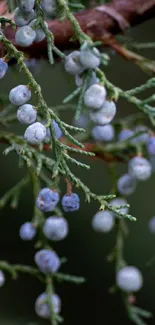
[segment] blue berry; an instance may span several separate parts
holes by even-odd
[[[99,84],[100,81],[99,78],[97,78],[96,74],[93,70],[90,77],[90,78],[88,82],[88,88],[93,85],[95,84]]]
[[[148,154],[152,156],[155,155],[155,136],[151,136],[148,140],[147,144],[147,148]]]
[[[100,110],[91,110],[90,113],[90,118],[95,124],[102,125],[108,124],[112,121],[115,116],[116,112],[116,106],[114,102],[112,101],[105,101],[101,107],[100,106]]]
[[[97,48],[91,48],[86,41],[82,46],[82,47],[80,51],[80,61],[85,68],[88,69],[96,69],[100,64],[100,53]]]
[[[55,191],[49,188],[43,188],[39,193],[37,198],[36,201],[36,205],[38,209],[45,212],[52,211],[53,211],[58,203],[59,199],[59,194]]]
[[[25,57],[24,62],[27,66],[29,69],[33,74],[37,72],[37,74],[40,70],[40,63],[38,59],[32,58],[26,58]]]
[[[43,30],[40,26],[38,27],[37,25],[36,27],[37,19],[34,19],[34,20],[30,22],[29,26],[34,29],[35,33],[35,37],[34,41],[36,42],[40,42],[41,41],[45,38],[45,34]],[[45,22],[44,22],[47,27],[48,27],[48,24]]]
[[[79,209],[80,205],[80,201],[79,196],[75,193],[70,193],[72,194],[67,194],[63,196],[62,201],[62,206],[64,211],[66,212],[70,212],[77,211]]]
[[[105,211],[100,211],[96,214],[95,215],[92,220],[92,226],[95,231],[100,232],[108,232],[113,228],[114,224],[114,219],[113,215],[110,211],[104,210]]]
[[[134,132],[132,130],[128,129],[124,129],[122,130],[121,130],[118,136],[118,140],[121,141],[127,140],[128,138],[134,135]]]
[[[2,79],[5,75],[8,69],[8,65],[1,57],[0,60],[0,79]]]
[[[45,13],[50,16],[54,17],[56,14],[56,1],[54,0],[42,0],[41,2],[41,6]]]
[[[76,74],[75,77],[75,83],[77,87],[78,87],[82,86],[83,82],[83,78],[82,75]]]
[[[98,84],[93,84],[93,85],[89,87],[86,91],[84,95],[84,103],[87,107],[95,109],[100,109],[103,104],[104,104],[106,96],[106,91],[105,87]]]
[[[60,260],[56,253],[53,251],[45,249],[42,249],[36,253],[34,258],[37,265],[40,271],[46,274],[49,273],[55,273],[59,269],[61,262],[60,264]]]
[[[152,168],[150,162],[145,158],[137,156],[138,157],[135,157],[130,160],[128,165],[129,169],[129,173],[135,178],[142,181],[147,179],[151,176],[152,170]]]
[[[17,111],[17,118],[21,124],[31,124],[35,122],[37,117],[37,113],[35,108],[31,105],[29,104],[25,104],[21,106],[20,106],[18,110]]]
[[[47,302],[47,295],[44,291],[44,293],[40,294],[36,300],[35,305],[35,311],[38,316],[42,318],[46,319],[50,318],[50,311],[49,306]],[[51,301],[54,313],[56,314],[60,313],[61,307],[61,302],[60,297],[56,294],[52,294],[51,297]]]
[[[148,228],[151,233],[155,234],[155,217],[153,217],[149,220],[148,224]]]
[[[40,122],[36,122],[27,127],[26,131],[25,129],[24,137],[27,142],[31,144],[39,144],[45,139],[46,135],[46,127],[42,124]]]
[[[59,139],[61,138],[63,134],[59,126],[55,120],[52,120],[52,122],[56,138]],[[47,128],[47,132],[46,135],[47,137],[51,137],[51,133],[49,128]]]
[[[43,232],[45,236],[49,239],[54,241],[58,241],[63,239],[67,236],[68,232],[68,224],[66,220],[62,217],[53,216],[48,218],[47,218],[43,227]]]
[[[4,285],[5,281],[5,276],[2,270],[0,270],[0,287],[2,287]]]
[[[94,140],[99,141],[112,141],[114,137],[114,129],[112,125],[110,124],[106,124],[108,125],[98,126],[100,125],[95,126],[92,130],[92,136]]]
[[[22,11],[25,13],[26,13],[30,12],[33,8],[35,3],[35,0],[19,0],[19,7],[21,10]]]
[[[27,86],[23,85],[20,85],[16,87],[11,90],[9,94],[9,99],[11,103],[17,106],[20,106],[26,103],[30,100],[31,96],[31,92],[29,88]]]
[[[16,31],[15,38],[16,44],[22,47],[29,47],[34,41],[36,37],[36,32],[29,26],[24,26],[20,28]]]
[[[133,266],[126,266],[124,267],[118,271],[116,278],[116,282],[118,287],[125,292],[136,292],[140,290],[143,284],[143,278],[141,273],[140,270]]]
[[[149,158],[150,163],[152,168],[152,172],[155,173],[155,155],[151,155]]]
[[[73,121],[73,125],[80,128],[86,128],[88,124],[89,120],[88,116],[87,116],[83,114],[82,113],[78,119],[75,119],[74,117]]]
[[[84,70],[84,68],[80,61],[80,52],[78,51],[74,51],[68,55],[65,60],[65,64],[64,66],[66,71],[71,74],[74,75],[81,74]]]
[[[55,120],[52,120],[53,127],[55,132],[55,135],[57,139],[61,139],[59,138],[63,136],[63,134],[59,126]],[[51,133],[50,128],[47,128],[46,131],[46,136],[47,138],[51,138]],[[46,121],[45,122],[44,120],[40,122],[44,125],[46,124]]]
[[[126,196],[130,195],[135,191],[136,187],[136,182],[135,178],[134,178],[129,174],[125,174],[119,178],[117,182],[117,188],[120,194],[122,195],[126,195]]]
[[[28,222],[24,223],[20,228],[19,233],[21,239],[24,240],[31,240],[35,237],[36,233],[36,229],[34,225],[30,222]]]
[[[127,204],[127,201],[125,199],[121,198],[117,198],[113,199],[110,203],[110,205],[115,207],[116,209],[117,207],[118,206],[122,206]],[[129,209],[127,207],[125,208],[121,208],[117,210],[123,214],[127,214]],[[114,213],[114,214],[117,218],[117,214]]]
[[[148,141],[149,137],[148,128],[146,126],[142,125],[138,125],[134,128],[134,132],[136,133],[141,132],[145,132],[141,134],[136,136],[136,137],[133,138],[132,142],[135,143],[146,143]]]
[[[87,87],[88,88],[94,84],[98,84],[99,82],[99,80],[96,76],[96,74],[93,70],[92,72],[88,82]],[[78,87],[82,86],[83,82],[83,75],[78,75],[78,73],[75,77],[75,83]]]
[[[21,8],[16,8],[14,12],[14,20],[16,25],[20,27],[24,26],[28,24],[35,18],[36,14],[34,10],[33,9],[29,12],[28,13],[24,13],[19,9]]]

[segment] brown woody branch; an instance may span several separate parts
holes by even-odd
[[[112,36],[117,33],[122,32],[129,26],[133,26],[141,23],[155,16],[155,0],[113,0],[110,4],[104,5],[99,6],[92,9],[87,9],[75,14],[75,16],[84,32],[91,36],[93,40],[99,40],[103,41],[105,45],[109,45],[115,41]],[[62,22],[57,20],[48,22],[49,28],[52,32],[54,36],[55,40],[55,45],[61,49],[66,49],[69,47],[75,47],[75,43],[70,41],[73,35],[72,27],[69,21],[66,20]],[[22,48],[23,51],[26,52],[35,57],[43,55],[46,53],[46,41],[41,41],[43,42],[33,44],[30,48]],[[8,25],[5,30],[5,34],[8,39],[15,45],[15,32]],[[3,1],[0,6],[0,13],[4,14],[4,7],[5,5]],[[3,49],[1,44],[0,49]]]

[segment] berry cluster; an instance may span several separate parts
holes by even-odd
[[[92,138],[96,144],[106,149],[114,147],[114,155],[117,148],[123,148],[124,143],[127,144],[124,151],[129,156],[128,171],[117,180],[114,185],[116,197],[112,199],[113,195],[103,197],[92,193],[70,170],[66,162],[74,162],[77,166],[88,166],[69,156],[68,151],[77,152],[83,152],[76,147],[82,148],[82,144],[67,131],[69,130],[83,132],[61,121],[52,110],[45,105],[46,114],[41,114],[41,103],[45,103],[40,89],[36,83],[31,74],[28,85],[19,85],[11,90],[9,94],[10,103],[17,107],[17,119],[22,124],[27,125],[24,135],[24,140],[31,146],[25,145],[26,149],[37,151],[35,158],[39,162],[38,165],[34,162],[33,176],[36,176],[35,169],[43,159],[47,162],[42,168],[49,166],[47,160],[41,150],[45,148],[52,148],[54,167],[47,169],[47,171],[53,172],[53,179],[52,188],[46,187],[42,188],[36,198],[35,209],[40,217],[34,217],[31,222],[26,222],[20,227],[19,234],[21,239],[27,241],[33,240],[39,233],[43,239],[37,242],[38,250],[34,256],[34,260],[37,267],[35,271],[48,280],[53,276],[63,275],[58,273],[62,261],[54,250],[50,249],[48,241],[56,242],[65,239],[69,231],[69,226],[67,221],[60,212],[58,206],[60,199],[60,195],[55,189],[57,185],[57,175],[60,174],[74,183],[77,187],[81,187],[84,191],[88,200],[92,197],[100,204],[100,209],[92,219],[92,227],[96,232],[108,233],[117,225],[121,225],[121,218],[128,218],[132,220],[132,216],[128,215],[129,209],[126,198],[135,191],[138,181],[147,180],[155,169],[155,136],[145,125],[137,125],[132,128],[128,124],[120,123],[121,129],[117,130],[117,124],[113,123],[116,113],[116,103],[121,91],[126,99],[126,93],[109,83],[99,67],[102,63],[106,64],[107,57],[100,53],[89,37],[86,37],[78,24],[74,24],[75,20],[70,11],[68,6],[73,4],[61,1],[57,5],[55,0],[19,0],[18,5],[14,12],[14,19],[17,29],[15,36],[16,45],[23,47],[28,47],[35,43],[42,42],[47,36],[48,50],[50,45],[52,59],[52,50],[63,58],[65,70],[73,76],[77,87],[75,93],[80,94],[73,125],[84,128],[88,127],[88,138]],[[79,41],[84,40],[79,50],[74,51],[67,56],[54,46],[52,39],[52,34],[48,29],[48,25],[44,18],[48,15],[55,17],[56,10],[60,11],[61,18],[68,17],[76,33],[80,34]],[[122,248],[119,241],[119,257],[115,256],[117,266],[116,283],[117,287],[127,294],[140,290],[143,284],[142,273],[135,266],[127,266],[123,259]],[[52,312],[56,318],[61,309],[61,301],[58,295],[51,290],[50,294],[43,292],[37,299],[35,305],[35,311],[41,318],[51,318]],[[61,198],[61,205],[64,212],[73,212],[78,210],[80,206],[80,200],[78,195],[67,189],[67,193]],[[7,60],[9,56],[0,60],[0,79],[4,77],[8,68]],[[37,107],[28,103],[32,96],[32,88],[39,95]],[[65,142],[55,141],[64,135],[72,141],[71,147]],[[155,216],[149,222],[149,230],[155,234]],[[131,96],[130,103],[135,103],[142,108],[142,101]],[[0,286],[4,285],[5,279],[4,274],[0,270]],[[43,142],[45,146],[39,146],[40,151],[30,145],[38,145]],[[43,213],[53,212],[45,219]],[[16,59],[20,59],[20,52],[17,51]],[[118,140],[116,144],[110,144],[114,139]],[[142,152],[147,153],[146,158],[142,156]],[[134,149],[130,156],[130,148]],[[24,62],[21,57],[19,63]],[[85,150],[85,154],[92,155]],[[45,144],[46,139],[50,145]],[[37,187],[34,183],[35,193]],[[121,256],[121,261],[116,260]],[[71,93],[68,97],[73,98]],[[47,121],[43,120],[46,115]],[[49,182],[45,182],[48,187]]]
[[[64,239],[67,235],[69,230],[68,223],[66,219],[59,216],[53,215],[48,217],[41,226],[43,234],[47,240],[56,241],[60,241]],[[52,274],[57,272],[61,265],[61,261],[57,254],[53,250],[47,249],[41,249],[36,253],[34,258],[36,264],[40,271],[46,274]],[[42,212],[49,212],[54,211],[60,199],[58,192],[49,188],[43,188],[39,193],[36,199],[36,207]],[[62,207],[65,212],[72,212],[78,210],[80,205],[80,201],[78,195],[75,193],[71,193],[63,196],[62,201]],[[28,241],[33,239],[37,232],[37,226],[32,222],[26,222],[20,227],[19,234],[22,239]],[[45,318],[49,318],[49,307],[46,300],[46,294],[44,293],[37,298],[35,305],[36,312],[40,317]],[[59,313],[61,308],[61,302],[59,297],[54,293],[51,298],[52,299],[53,309],[55,313]]]
[[[15,24],[19,27],[20,27],[17,31],[15,36],[15,40],[17,45],[23,47],[28,47],[34,43],[32,42],[41,42],[45,37],[44,27],[48,27],[48,26],[45,20],[42,28],[36,19],[35,4],[35,0],[24,1],[20,0],[19,3],[19,7],[17,7],[14,13],[14,18]],[[56,4],[54,0],[50,1],[50,2],[46,0],[42,0],[41,2],[41,6],[44,12],[48,14],[54,15],[55,13],[56,8]]]

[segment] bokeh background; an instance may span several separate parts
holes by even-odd
[[[115,283],[114,264],[106,262],[106,257],[112,249],[115,243],[115,231],[105,235],[94,233],[91,228],[91,219],[99,207],[93,202],[86,204],[82,193],[80,193],[81,201],[81,208],[77,213],[66,215],[70,229],[69,235],[64,241],[53,245],[59,255],[67,257],[68,261],[60,270],[70,274],[85,276],[87,280],[85,284],[79,286],[67,283],[56,284],[56,291],[62,299],[62,315],[65,319],[64,324],[69,325],[101,324],[114,325],[132,324],[128,321],[119,293],[113,295],[108,293],[109,288]],[[155,178],[153,174],[150,180],[139,184],[136,192],[128,199],[131,206],[130,212],[138,219],[136,223],[128,222],[130,232],[129,237],[125,242],[125,256],[128,263],[142,269],[144,277],[144,285],[142,289],[137,295],[137,304],[153,312],[154,316],[147,324],[155,324],[155,264],[147,269],[146,264],[151,257],[155,255],[155,237],[148,232],[147,224],[149,218],[155,215]],[[46,325],[49,321],[43,321],[36,316],[34,310],[34,302],[38,295],[44,291],[44,287],[34,278],[27,275],[20,275],[17,281],[11,280],[10,276],[6,275],[6,285],[0,289],[0,325]],[[0,211],[0,259],[4,259],[12,263],[34,264],[34,243],[25,243],[20,240],[18,233],[20,225],[27,220],[31,220],[33,209],[33,201],[31,188],[27,187],[22,191],[18,209],[13,211],[9,206]],[[41,84],[45,98],[51,107],[60,104],[65,96],[75,87],[73,79],[65,73],[61,63],[57,63],[52,67],[46,61],[40,60],[33,72],[37,80]],[[130,62],[125,61],[113,52],[110,52],[111,62],[106,71],[107,77],[115,84],[127,90],[146,81],[147,75]],[[80,158],[91,165],[91,171],[73,168],[73,170],[94,192],[107,194],[111,187],[111,179],[106,165],[103,161]],[[4,145],[0,145],[0,193],[1,197],[11,186],[16,184],[26,172],[25,168],[18,169],[18,159],[13,152],[6,157],[3,155]],[[155,22],[152,20],[129,31],[128,35],[140,41],[154,41]],[[16,67],[12,66],[4,79],[0,81],[0,93],[7,94],[12,87],[26,81],[22,73],[17,73]],[[122,117],[138,110],[122,100],[118,104],[118,116]],[[73,118],[73,112],[68,110],[61,115],[64,120],[71,122]],[[19,134],[23,134],[23,128],[17,123],[11,128]],[[155,57],[154,50],[146,50],[142,53],[152,59]],[[127,167],[123,165],[119,165],[119,172],[125,171]],[[65,187],[62,183],[62,192]]]

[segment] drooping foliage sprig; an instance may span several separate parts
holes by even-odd
[[[98,156],[108,162],[109,166],[118,161],[129,161],[130,182],[147,179],[151,174],[152,168],[148,159],[152,146],[147,149],[145,140],[136,141],[147,134],[147,140],[154,137],[153,128],[155,124],[155,112],[152,104],[155,99],[154,95],[144,99],[137,96],[146,90],[155,86],[155,78],[150,78],[145,84],[129,90],[124,90],[112,84],[106,76],[102,68],[109,63],[109,56],[98,50],[100,43],[94,43],[90,37],[83,32],[71,9],[71,4],[63,0],[51,1],[54,8],[54,15],[61,19],[68,19],[71,23],[75,40],[79,42],[79,51],[75,51],[67,56],[55,46],[53,34],[49,30],[45,20],[46,19],[44,1],[35,0],[32,7],[35,11],[35,21],[30,22],[28,33],[24,30],[25,39],[32,36],[34,42],[36,38],[46,37],[48,53],[49,64],[54,64],[54,54],[64,61],[65,69],[77,78],[76,83],[76,89],[63,100],[63,104],[55,108],[48,106],[44,97],[40,86],[36,81],[25,62],[24,53],[18,50],[6,37],[3,30],[8,23],[15,29],[17,23],[6,17],[0,17],[1,28],[0,35],[0,42],[4,45],[7,55],[1,60],[6,64],[10,59],[15,58],[19,67],[28,79],[24,96],[29,96],[30,91],[36,98],[36,105],[33,114],[37,114],[37,122],[33,123],[26,129],[24,137],[8,132],[7,126],[16,121],[16,116],[10,113],[10,103],[1,114],[0,124],[2,128],[0,132],[0,141],[7,144],[4,155],[14,152],[18,155],[20,165],[27,165],[27,175],[0,199],[0,207],[2,208],[10,201],[13,208],[17,207],[21,191],[30,181],[33,187],[34,209],[31,225],[27,225],[28,232],[25,236],[25,231],[21,230],[21,238],[27,236],[33,237],[37,230],[39,239],[36,243],[37,252],[34,258],[38,268],[22,265],[11,265],[5,261],[0,261],[0,270],[9,272],[14,278],[21,272],[32,274],[45,284],[45,292],[36,302],[36,312],[41,316],[49,319],[51,324],[55,325],[63,320],[60,315],[60,299],[54,292],[54,280],[61,280],[80,284],[84,282],[83,278],[57,272],[64,259],[59,259],[49,243],[52,236],[48,231],[51,220],[45,219],[44,212],[53,211],[57,218],[55,222],[59,222],[63,215],[62,211],[57,205],[59,198],[59,183],[61,177],[66,183],[66,193],[62,200],[62,207],[65,212],[76,211],[79,207],[79,198],[77,194],[72,192],[72,186],[83,191],[87,202],[94,200],[98,202],[99,211],[93,225],[95,230],[106,232],[105,228],[110,230],[109,222],[116,225],[117,230],[116,239],[116,245],[111,256],[116,265],[116,288],[122,290],[124,302],[130,319],[139,325],[144,325],[142,317],[150,318],[151,314],[135,306],[132,300],[132,290],[128,290],[117,280],[117,276],[126,264],[123,255],[123,242],[126,219],[134,222],[137,219],[128,213],[129,205],[124,199],[125,193],[121,192],[122,185],[117,186],[116,178],[114,177],[113,191],[107,195],[94,193],[70,170],[70,163],[89,170],[90,166],[83,163],[75,157],[82,155],[92,158]],[[108,126],[115,116],[116,104],[120,98],[134,105],[141,112],[125,120],[114,120],[113,124],[117,132],[122,131],[128,132],[131,125],[137,127],[137,121],[147,118],[151,126],[146,129],[139,129],[127,136],[121,136],[117,141],[113,141],[113,136],[106,138],[113,130],[111,126],[105,132],[104,139],[101,131],[102,127]],[[70,108],[75,111],[75,125],[81,116],[90,117],[87,128],[67,124],[59,117],[58,112]],[[96,95],[96,106],[101,94],[103,98],[103,104],[94,110],[92,103]],[[23,39],[20,39],[20,34],[23,27],[19,24],[19,28],[16,33],[16,41],[22,46]],[[9,95],[11,104],[23,107],[16,103],[16,90]],[[19,19],[20,11],[25,10],[24,1],[19,2],[17,18]],[[96,62],[94,66],[85,61],[89,60],[89,55]],[[101,118],[109,119],[109,115],[112,119],[108,122],[98,123]],[[69,103],[75,98],[77,98],[77,106]],[[39,142],[41,132],[46,133],[46,140],[44,135]],[[67,227],[63,218],[63,224],[67,235]],[[122,200],[117,200],[117,196],[123,196]],[[140,277],[139,273],[135,273],[138,281]],[[52,200],[49,208],[47,200]],[[93,95],[94,90],[101,92]],[[50,157],[46,155],[47,151],[51,153]],[[101,214],[103,221],[98,221]],[[36,129],[29,128],[35,124]],[[77,74],[74,69],[79,69]],[[43,182],[44,188],[40,189]],[[56,133],[60,131],[60,137]],[[103,224],[106,219],[107,225]],[[20,114],[19,120],[23,118]],[[25,1],[29,5],[30,1]],[[56,268],[55,264],[60,264]]]

